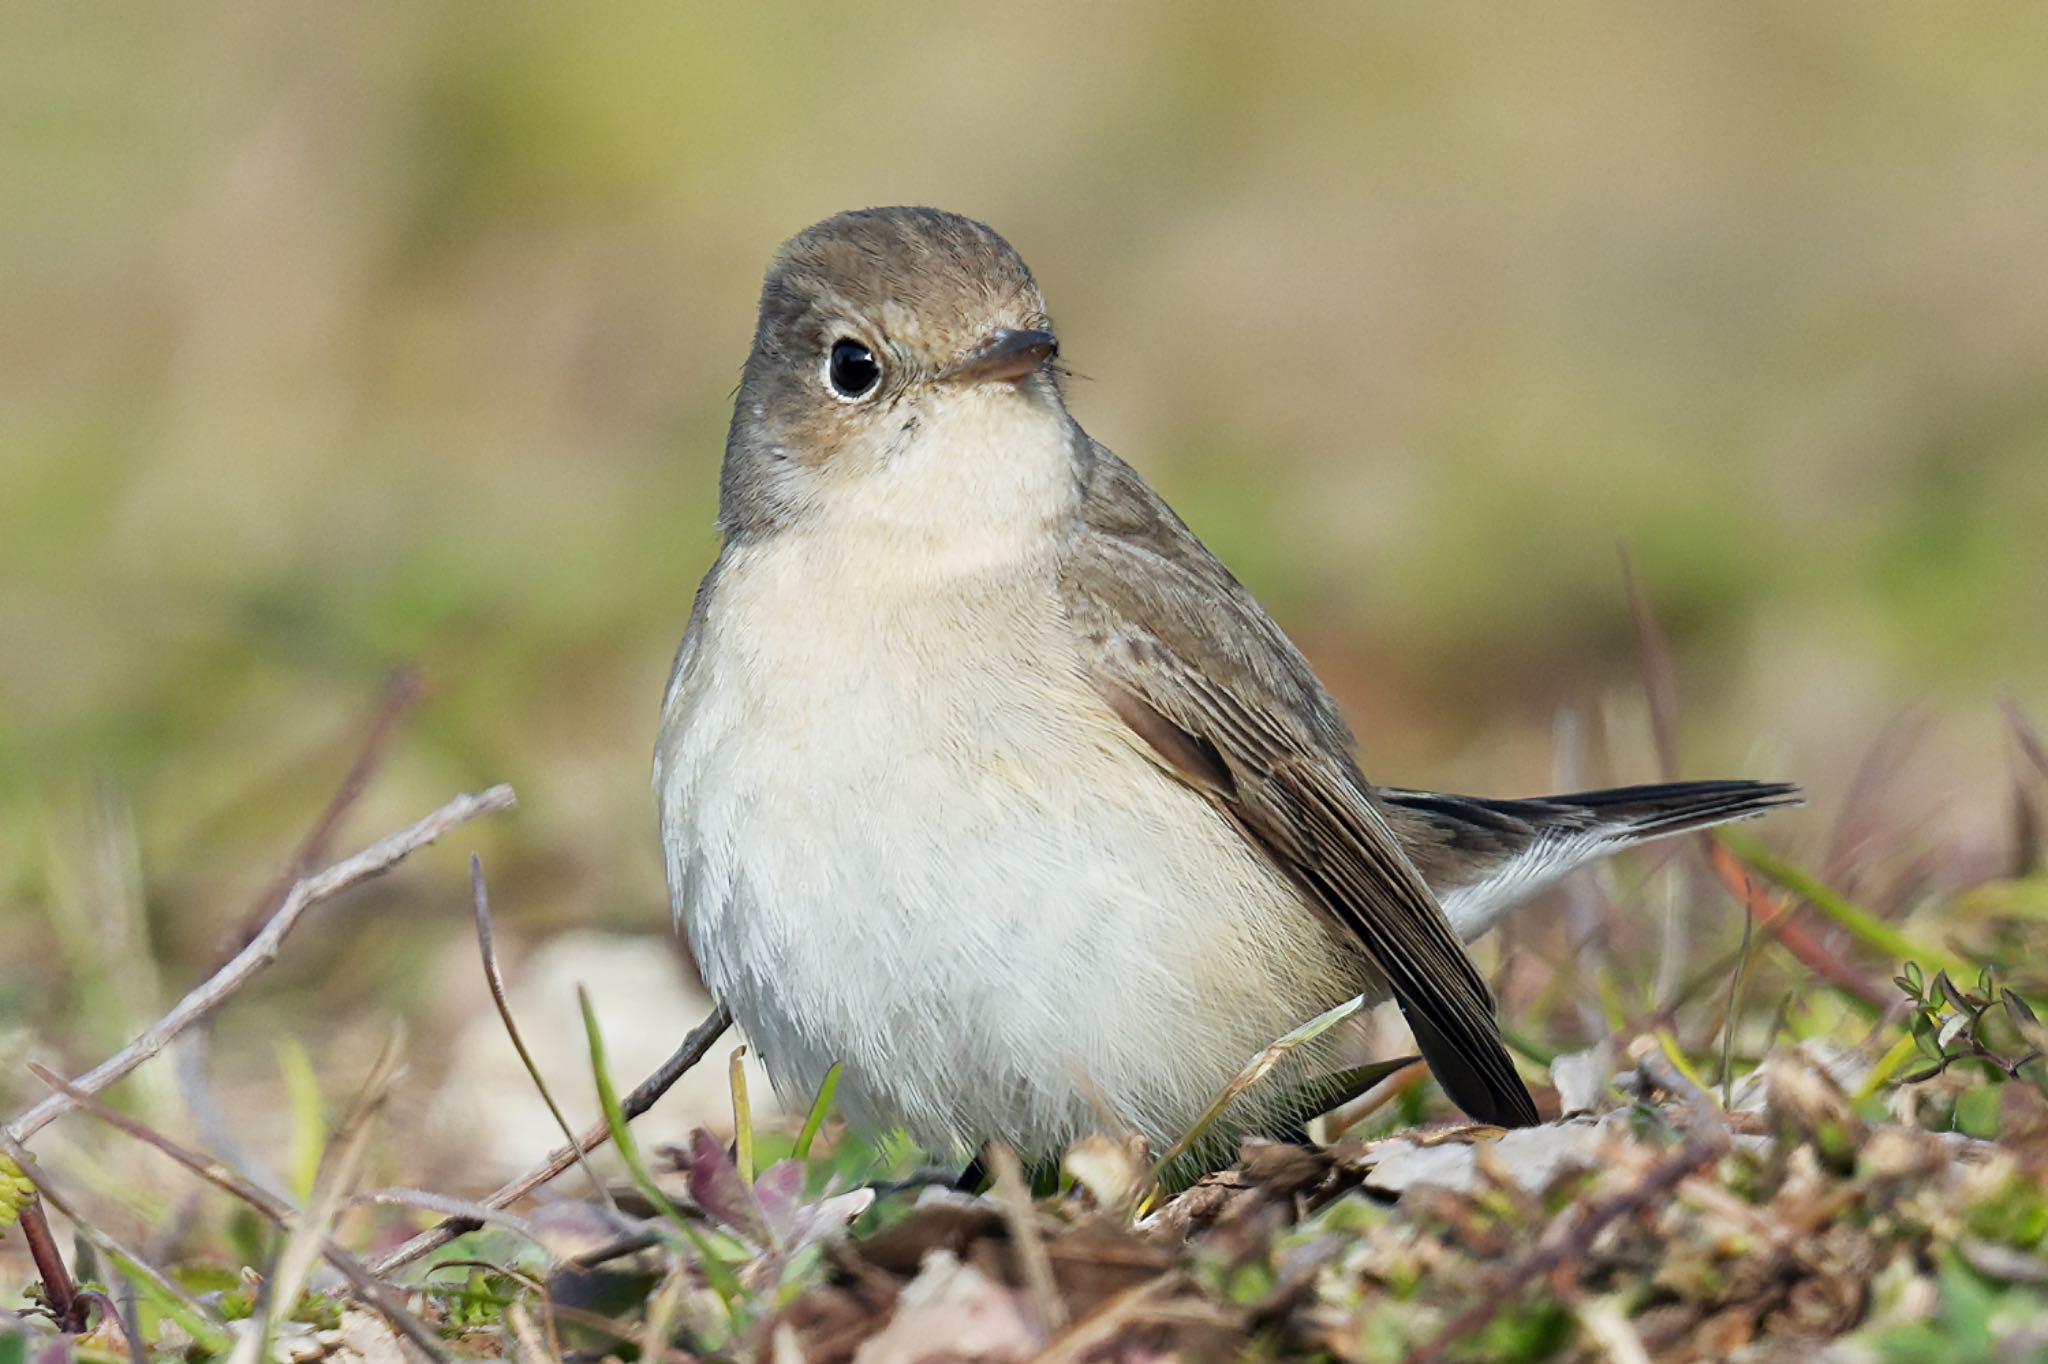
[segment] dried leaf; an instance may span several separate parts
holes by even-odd
[[[786,1245],[795,1228],[805,1189],[806,1170],[802,1162],[785,1159],[771,1166],[757,1177],[753,1186],[753,1195],[773,1243],[779,1247]]]
[[[691,1198],[711,1219],[756,1245],[765,1247],[772,1244],[772,1235],[753,1191],[745,1184],[733,1159],[710,1132],[701,1128],[692,1134],[687,1187]]]

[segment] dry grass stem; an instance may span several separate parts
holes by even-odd
[[[254,1364],[268,1355],[274,1324],[292,1311],[308,1284],[314,1263],[324,1257],[332,1263],[338,1250],[329,1233],[361,1168],[376,1117],[382,1110],[399,1069],[402,1052],[401,1035],[395,1030],[379,1053],[356,1098],[328,1146],[308,1208],[283,1220],[289,1234],[259,1301],[256,1328],[240,1336],[227,1364]],[[446,1360],[446,1353],[433,1333],[404,1310],[385,1300],[376,1302],[392,1325],[434,1360]]]
[[[645,1112],[709,1051],[731,1024],[730,1010],[721,1003],[694,1029],[662,1065],[624,1098],[621,1105],[628,1120]],[[510,1205],[566,1170],[583,1154],[602,1146],[609,1138],[609,1126],[601,1120],[587,1127],[571,1144],[558,1148],[527,1172],[505,1184],[484,1199],[485,1207],[500,1208]],[[426,1230],[369,1265],[371,1272],[381,1277],[427,1254],[475,1226],[458,1217]]]
[[[90,1115],[155,1149],[193,1173],[229,1193],[281,1228],[294,1230],[303,1224],[302,1214],[286,1202],[235,1174],[217,1161],[190,1150],[141,1121],[113,1109],[60,1076],[32,1063],[31,1071]],[[329,1263],[347,1279],[363,1300],[385,1317],[402,1334],[431,1352],[439,1351],[438,1337],[406,1309],[393,1291],[344,1248],[323,1236],[320,1250]],[[203,1312],[196,1301],[179,1289],[171,1295],[188,1301],[190,1306]]]
[[[286,937],[312,907],[386,871],[456,827],[480,817],[509,808],[516,802],[512,788],[501,784],[478,794],[459,796],[405,830],[389,836],[312,877],[299,880],[264,927],[240,952],[121,1051],[15,1118],[4,1130],[8,1138],[21,1143],[77,1105],[73,1094],[97,1094],[161,1052],[173,1039],[220,1007],[252,977],[275,960]]]
[[[538,1231],[527,1219],[500,1208],[494,1208],[477,1201],[418,1189],[400,1188],[380,1188],[355,1193],[347,1200],[352,1207],[376,1205],[409,1207],[448,1218],[459,1218],[502,1227],[536,1244],[541,1244]]]
[[[993,1180],[993,1190],[1017,1255],[1042,1338],[1049,1341],[1067,1325],[1067,1317],[1037,1219],[1037,1213],[1016,1152],[1005,1142],[992,1142],[986,1149]]]
[[[610,1192],[589,1164],[574,1132],[543,1078],[516,1024],[494,947],[493,922],[480,857],[472,854],[470,867],[474,924],[484,972],[493,1001],[503,1026],[523,1066],[591,1186],[605,1206],[615,1212],[617,1208]]]

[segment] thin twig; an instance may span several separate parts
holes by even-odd
[[[130,1364],[149,1364],[141,1333],[140,1295],[134,1282],[123,1276],[115,1314],[120,1322]]]
[[[292,1230],[301,1224],[301,1214],[289,1204],[232,1172],[217,1161],[187,1149],[147,1124],[113,1109],[79,1087],[33,1062],[29,1064],[32,1072],[91,1115],[168,1156],[183,1167],[234,1196],[280,1227]],[[329,1238],[323,1238],[322,1253],[328,1263],[344,1276],[367,1303],[385,1317],[403,1335],[437,1358],[442,1354],[437,1336],[408,1311],[390,1287],[380,1282],[353,1255]]]
[[[327,859],[335,831],[344,817],[362,795],[381,764],[390,739],[404,715],[417,701],[419,691],[416,670],[409,664],[396,669],[386,681],[376,711],[347,773],[283,870],[251,904],[229,940],[222,960],[248,946],[296,882],[311,874]]]
[[[212,969],[217,969],[255,937],[297,880],[319,869],[330,857],[333,838],[343,819],[360,799],[383,762],[399,723],[419,698],[417,670],[408,663],[390,673],[349,768],[289,860],[253,900],[230,931],[221,935]],[[284,1193],[284,1184],[243,1148],[223,1114],[210,1085],[205,1062],[207,1039],[204,1028],[188,1032],[173,1059],[174,1073],[186,1107],[203,1142],[250,1177],[275,1192]]]
[[[285,939],[309,908],[387,870],[452,829],[484,815],[507,809],[516,802],[512,788],[501,784],[479,794],[459,796],[404,831],[389,836],[315,876],[298,881],[265,926],[246,947],[121,1051],[15,1118],[4,1130],[8,1138],[21,1143],[77,1104],[70,1092],[98,1093],[162,1051],[171,1040],[222,1005],[254,975],[275,960]]]
[[[77,1233],[119,1267],[145,1280],[167,1300],[179,1304],[202,1329],[217,1329],[224,1348],[226,1333],[215,1314],[177,1281],[108,1234],[87,1221],[58,1194],[52,1182],[29,1151],[0,1132],[0,1151],[37,1187],[38,1197],[67,1219]]]
[[[565,1140],[574,1148],[576,1140],[575,1133],[550,1091],[519,1030],[511,1009],[502,973],[495,953],[493,923],[480,857],[472,853],[471,872],[473,918],[484,971],[490,992],[504,1028],[522,1064]],[[579,1147],[574,1158],[608,1210],[617,1213],[617,1206],[609,1190],[596,1174]]]
[[[685,1073],[697,1063],[732,1024],[730,1010],[719,1003],[660,1067],[625,1097],[620,1106],[629,1120],[647,1111]],[[504,1185],[482,1200],[486,1207],[502,1209],[551,1180],[575,1163],[578,1155],[596,1149],[609,1139],[609,1125],[601,1120],[584,1129],[573,1144],[558,1148],[527,1172]],[[417,1235],[367,1266],[373,1274],[383,1277],[469,1231],[478,1225],[467,1218],[451,1218]]]
[[[1016,1151],[1004,1141],[994,1141],[986,1149],[993,1177],[993,1192],[1001,1210],[1037,1320],[1041,1339],[1050,1342],[1069,1324],[1066,1306],[1060,1296],[1034,1206]]]
[[[17,1222],[28,1248],[41,1283],[43,1303],[61,1330],[69,1334],[80,1334],[85,1330],[89,1316],[87,1301],[80,1295],[67,1267],[38,1195],[32,1194],[20,1208]]]
[[[537,1245],[541,1244],[540,1232],[530,1220],[500,1208],[493,1208],[476,1201],[422,1190],[399,1187],[386,1187],[356,1192],[347,1200],[351,1206],[397,1206],[414,1208],[448,1218],[460,1218],[502,1227]]]

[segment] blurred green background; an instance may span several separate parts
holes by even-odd
[[[1217,7],[1138,0],[1108,6],[317,5],[16,7],[0,52],[0,1022],[0,1100],[30,1098],[18,1053],[86,1064],[202,974],[328,798],[394,666],[416,664],[423,695],[338,840],[342,852],[489,781],[517,785],[521,811],[470,831],[321,917],[220,1031],[263,1041],[268,1026],[347,1039],[402,1010],[430,1030],[472,1007],[463,852],[482,849],[514,945],[574,925],[660,932],[667,921],[646,778],[660,688],[697,579],[714,552],[715,473],[762,265],[783,237],[842,207],[924,201],[986,219],[1032,262],[1059,324],[1082,422],[1146,473],[1299,638],[1346,704],[1379,780],[1504,794],[1657,775],[1617,545],[1627,544],[1673,644],[1684,775],[1800,779],[1816,805],[1764,829],[1780,845],[1815,851],[1858,765],[1910,706],[1934,723],[1887,793],[1903,826],[1972,854],[2004,837],[2008,757],[1995,697],[2048,706],[2048,10],[1903,6]]]

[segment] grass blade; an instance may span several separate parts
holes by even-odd
[[[842,1071],[842,1063],[835,1062],[827,1071],[798,1135],[792,1154],[796,1160],[807,1160],[813,1144],[829,1113]]]
[[[650,1174],[641,1155],[609,1073],[602,1036],[587,988],[578,986],[578,998],[584,1022],[594,1081],[601,1109],[612,1140],[633,1181],[652,1206],[681,1231],[696,1247],[706,1278],[735,1318],[746,1293],[730,1266],[722,1260],[699,1230],[685,1217]]]
[[[1861,942],[1894,961],[1917,961],[1924,965],[1974,976],[1977,967],[1943,948],[1914,941],[1896,927],[1865,910],[1796,865],[1773,854],[1747,837],[1723,833],[1722,840],[1745,864],[1778,886],[1795,894]]]

